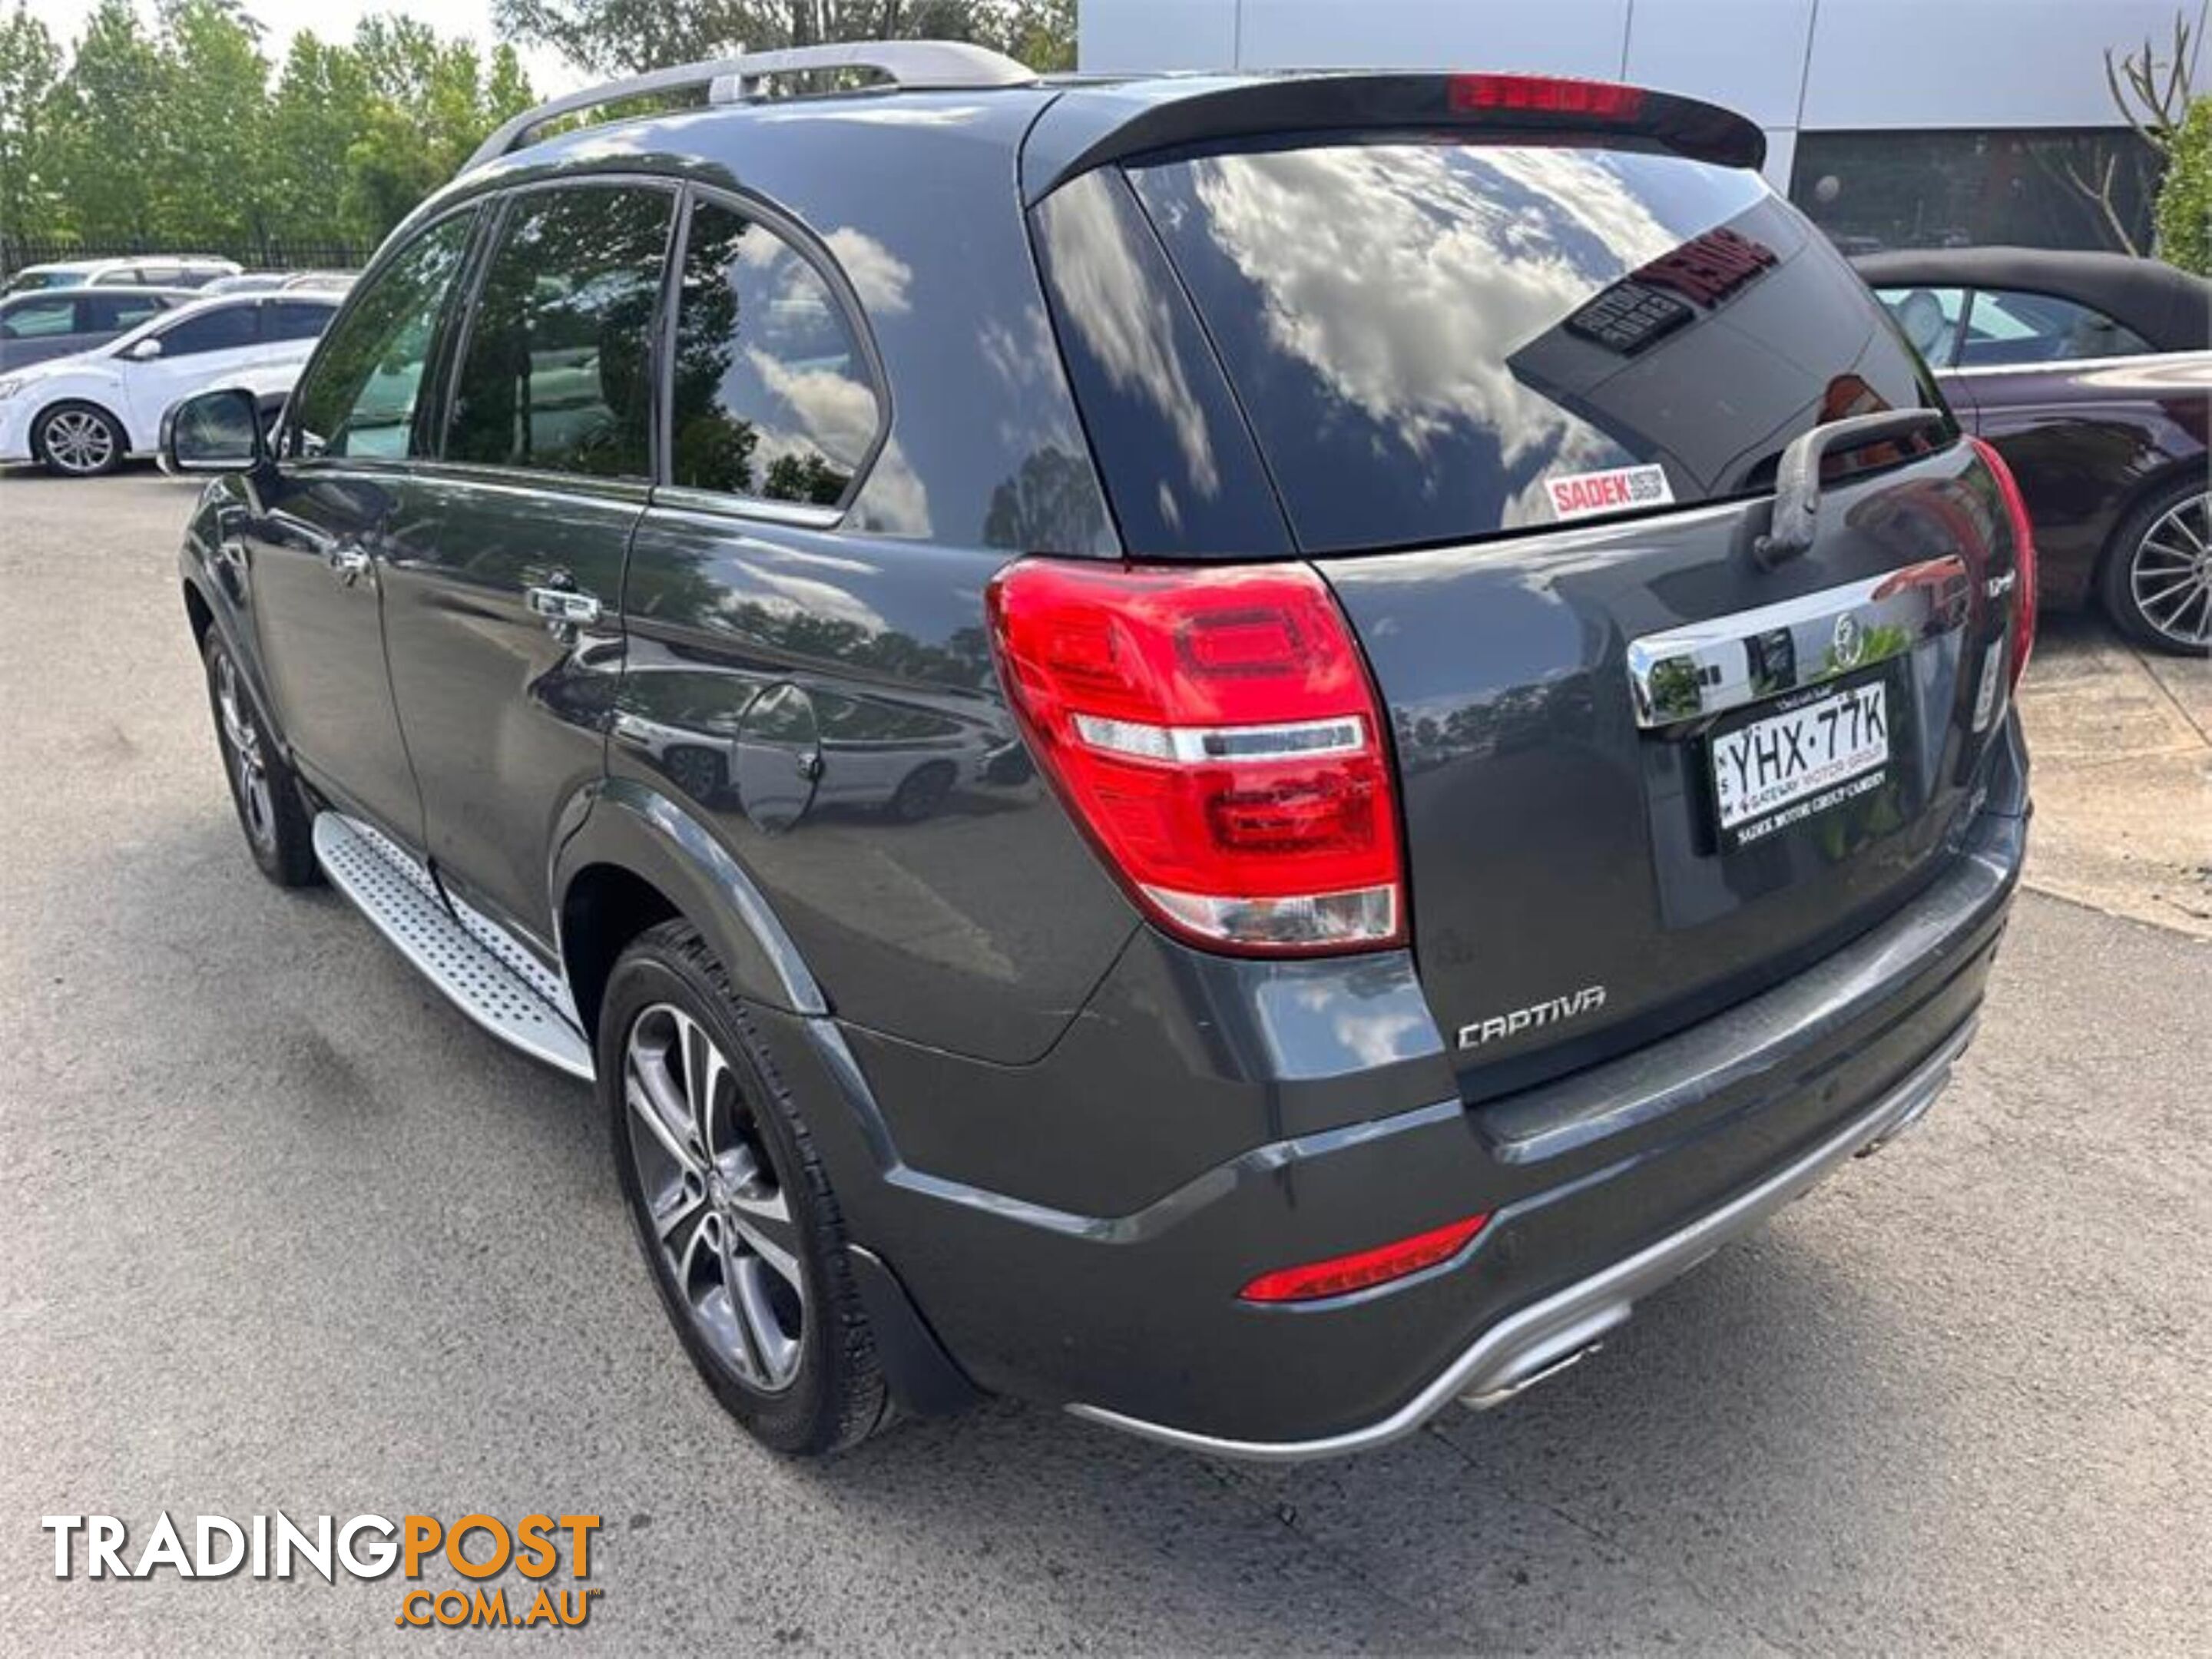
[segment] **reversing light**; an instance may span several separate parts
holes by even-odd
[[[1241,1300],[1272,1304],[1313,1300],[1341,1295],[1388,1283],[1450,1260],[1471,1242],[1490,1218],[1485,1212],[1377,1248],[1264,1273],[1251,1280],[1240,1293]]]
[[[1628,122],[1639,118],[1646,95],[1642,88],[1614,82],[1576,78],[1486,73],[1451,75],[1449,81],[1450,107],[1456,112],[1522,112],[1581,117],[1607,122]]]
[[[1200,945],[1251,955],[1377,949],[1403,942],[1406,911],[1395,803],[1379,703],[1345,620],[1320,576],[1306,565],[1154,567],[1030,558],[1001,571],[988,592],[993,642],[1010,696],[1040,762],[1076,819],[1143,908],[1169,932]]]
[[[2014,554],[2014,604],[2010,660],[2010,679],[2016,687],[2032,652],[2039,612],[2039,568],[2032,522],[2017,479],[2001,453],[1988,441],[1974,436],[1967,440],[1995,477],[2010,522]]]

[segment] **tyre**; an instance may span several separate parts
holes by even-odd
[[[949,799],[957,779],[956,769],[950,763],[939,761],[926,763],[908,775],[900,782],[890,803],[891,816],[900,823],[918,823],[937,815]]]
[[[2140,504],[2118,527],[2100,573],[2100,598],[2106,612],[2123,633],[2137,642],[2167,653],[2200,656],[2212,655],[2212,493],[2200,477],[2181,479]]]
[[[33,453],[50,473],[61,477],[88,477],[111,472],[119,466],[129,451],[128,436],[119,422],[96,404],[66,401],[40,412],[33,422],[31,434]]]
[[[814,1456],[855,1445],[887,1421],[889,1397],[848,1258],[839,1206],[803,1119],[768,1059],[716,961],[690,924],[675,920],[647,931],[623,952],[610,976],[600,1015],[597,1071],[622,1188],[663,1305],[694,1364],[726,1408],[762,1443],[781,1453]]]
[[[268,878],[283,888],[315,885],[322,878],[313,851],[311,819],[295,777],[271,741],[221,634],[210,627],[202,646],[218,746],[239,820],[255,862]]]

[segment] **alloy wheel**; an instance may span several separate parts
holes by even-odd
[[[272,845],[275,831],[274,805],[265,758],[258,731],[244,708],[234,662],[226,652],[216,659],[216,690],[221,735],[225,760],[237,783],[240,806],[248,836],[258,847]]]
[[[2130,595],[2142,618],[2160,635],[2184,646],[2200,648],[2212,643],[2212,494],[2201,494],[2179,502],[2153,523],[2134,550],[2129,571]]]
[[[755,1110],[725,1055],[700,1022],[671,1004],[648,1006],[633,1023],[626,1046],[623,1083],[629,1142],[646,1218],[668,1274],[695,1329],[737,1376],[762,1392],[781,1392],[796,1379],[802,1355],[807,1297],[790,1204],[775,1173]]]
[[[62,471],[80,476],[99,473],[114,460],[115,441],[106,421],[88,410],[66,409],[49,417],[43,428],[41,447],[45,457]]]

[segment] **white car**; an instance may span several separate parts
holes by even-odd
[[[111,471],[129,457],[155,453],[163,413],[184,398],[225,386],[246,389],[266,404],[280,400],[289,390],[340,302],[339,295],[296,291],[215,297],[180,306],[88,352],[49,360],[0,376],[0,463],[37,461],[56,474],[85,477]]]
[[[230,259],[198,255],[150,255],[61,261],[26,266],[8,280],[5,291],[11,293],[49,289],[117,284],[192,288],[240,272],[241,266]]]

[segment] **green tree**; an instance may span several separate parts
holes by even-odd
[[[2191,100],[2185,118],[2174,131],[2168,153],[2168,165],[2156,206],[2157,252],[2169,262],[2202,275],[2212,276],[2212,96],[2201,96]]]
[[[49,103],[61,71],[61,53],[42,21],[19,0],[13,11],[0,20],[0,234],[35,236],[55,229],[58,213],[47,118]]]
[[[345,45],[326,45],[311,32],[295,36],[270,100],[266,153],[272,163],[264,195],[268,221],[280,235],[325,243],[366,240],[370,231],[348,216],[348,149],[366,125],[370,103],[367,76],[357,55]]]
[[[157,161],[164,155],[170,64],[158,40],[146,33],[130,0],[99,0],[50,106],[58,194],[66,204],[71,228],[88,239],[153,238],[165,227],[161,198],[167,179]]]
[[[155,217],[158,231],[181,246],[197,243],[215,246],[240,246],[258,242],[267,230],[272,154],[267,142],[270,112],[267,65],[258,50],[259,25],[242,15],[233,0],[179,0],[166,14],[160,191]]]
[[[931,38],[969,40],[1010,52],[1042,70],[1073,67],[1074,0],[706,0],[677,8],[653,0],[494,0],[498,26],[521,41],[550,46],[581,67],[600,73],[624,73],[723,55],[742,47],[752,51],[868,39]]]
[[[453,175],[493,126],[534,101],[529,85],[511,46],[496,47],[487,76],[472,46],[465,40],[443,41],[428,27],[406,18],[371,16],[359,25],[353,46],[368,91],[368,105],[347,153],[349,216],[366,234],[379,239],[431,191]]]

